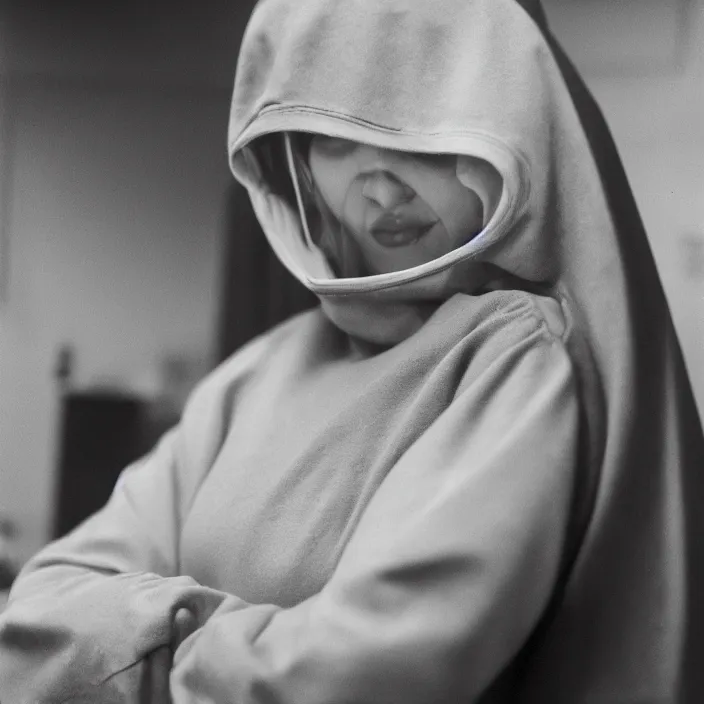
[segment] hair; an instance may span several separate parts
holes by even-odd
[[[364,275],[366,268],[361,252],[353,237],[329,209],[315,184],[309,164],[310,148],[314,135],[310,133],[290,132],[296,170],[299,181],[303,207],[303,215],[306,219],[314,244],[320,248],[325,255],[336,276],[344,278]],[[297,213],[298,207],[295,189],[287,162],[283,133],[271,133],[258,138],[252,144],[252,149],[262,169],[262,174],[272,193],[281,198]]]

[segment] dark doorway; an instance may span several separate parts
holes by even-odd
[[[255,215],[246,190],[234,181],[228,200],[225,222],[226,231],[223,263],[224,269],[218,342],[218,361],[224,360],[249,340],[297,313],[317,305],[317,298],[296,280],[279,261],[269,245]]]

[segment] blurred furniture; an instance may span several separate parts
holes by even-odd
[[[10,562],[10,559],[2,554],[2,550],[0,547],[0,594],[11,586],[15,576],[15,571]]]
[[[106,503],[121,471],[145,452],[151,439],[147,422],[148,416],[146,403],[138,398],[115,392],[103,391],[81,392],[69,391],[62,394],[61,407],[59,460],[56,512],[54,518],[53,537],[57,538],[65,534]]]
[[[9,589],[16,575],[16,569],[9,556],[9,552],[4,549],[2,542],[2,538],[0,538],[0,597]]]
[[[17,567],[10,548],[10,542],[15,534],[15,526],[11,521],[0,517],[0,613],[5,605],[10,588],[16,576],[17,571]]]

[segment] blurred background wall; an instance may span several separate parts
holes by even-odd
[[[187,386],[219,359],[224,325],[237,328],[239,317],[223,315],[224,262],[233,256],[229,238],[239,213],[226,163],[225,144],[229,95],[239,42],[252,3],[221,0],[184,5],[177,2],[125,0],[119,2],[0,0],[0,515],[17,526],[12,550],[21,562],[50,538],[56,502],[62,399],[56,376],[60,359],[72,361],[72,388],[112,388],[147,398],[163,393],[169,360],[180,360]],[[591,85],[612,127],[645,220],[702,409],[704,404],[704,0],[550,0],[546,5],[554,30]]]
[[[545,4],[553,29],[586,78],[610,124],[648,232],[658,268],[664,284],[702,415],[704,411],[704,0],[546,0]]]
[[[113,2],[3,1],[0,12],[1,133],[0,154],[0,272],[0,513],[16,523],[16,550],[21,560],[37,549],[51,534],[61,427],[61,396],[54,377],[61,348],[69,348],[73,361],[72,388],[102,387],[146,396],[159,392],[165,359],[179,358],[197,374],[212,366],[218,311],[226,198],[230,182],[225,152],[229,92],[245,13],[235,2],[197,3],[179,8],[176,3],[131,1]]]

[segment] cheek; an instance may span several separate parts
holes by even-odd
[[[477,234],[483,229],[483,206],[481,200],[475,192],[465,187],[456,179],[454,184],[448,185],[436,207],[436,212],[442,221],[455,246],[464,243],[468,238]]]
[[[314,183],[328,207],[338,218],[341,216],[347,192],[350,186],[352,177],[343,160],[332,160],[320,157],[312,151],[310,157],[310,168]]]

